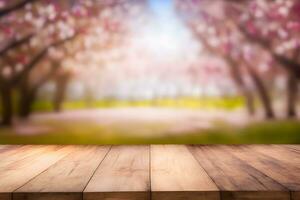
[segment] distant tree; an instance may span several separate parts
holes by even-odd
[[[185,1],[177,1],[177,6],[185,20],[194,30],[201,42],[208,49],[218,55],[222,52],[221,56],[229,63],[234,63],[234,70],[241,67],[246,69],[248,76],[250,77],[264,108],[266,117],[270,118],[274,117],[274,113],[271,100],[270,88],[268,87],[268,83],[278,75],[286,75],[287,82],[286,86],[287,96],[287,116],[292,117],[296,116],[296,107],[298,88],[298,80],[300,76],[299,50],[300,46],[299,39],[300,28],[299,17],[299,2],[295,0],[278,1],[264,0],[247,0],[243,1],[227,0],[208,1],[206,0],[190,0]],[[287,70],[285,74],[281,69]],[[268,74],[261,72],[266,70]]]
[[[4,41],[0,46],[0,89],[2,108],[2,125],[11,125],[13,114],[12,106],[12,90],[19,88],[22,94],[24,102],[30,101],[36,92],[36,88],[28,90],[29,79],[33,70],[42,65],[39,64],[49,55],[49,50],[60,48],[80,35],[85,34],[89,29],[94,28],[95,23],[101,15],[99,13],[104,12],[108,12],[107,9],[119,6],[123,6],[124,2],[121,0],[105,0],[100,2],[92,1],[76,1],[72,0],[60,1],[53,1],[43,0],[37,1],[31,0],[23,1],[4,1],[4,8],[0,10],[0,39]],[[28,108],[24,108],[22,112],[20,109],[20,114],[24,116],[28,116]],[[106,26],[110,26],[110,19],[111,15],[106,18]],[[44,83],[44,80],[39,81]]]
[[[265,84],[262,80],[258,71],[254,65],[246,59],[247,54],[253,54],[254,50],[243,39],[233,26],[227,20],[227,16],[210,16],[203,6],[199,6],[199,10],[194,8],[194,6],[203,2],[201,1],[191,1],[189,5],[180,5],[185,2],[179,2],[179,9],[184,8],[182,16],[183,16],[188,26],[190,27],[196,38],[198,38],[205,49],[218,56],[224,59],[231,71],[231,75],[241,94],[245,97],[247,108],[250,114],[254,114],[254,107],[253,92],[245,82],[245,75],[249,77],[254,87],[263,106],[266,118],[274,118],[274,112],[270,95],[269,96],[268,90]],[[193,13],[188,11],[192,9],[195,9]],[[248,47],[246,52],[246,47]]]
[[[287,77],[287,117],[295,117],[297,113],[296,111],[296,107],[298,88],[298,81],[300,77],[300,64],[299,60],[300,52],[300,44],[299,40],[300,34],[300,21],[299,23],[300,15],[299,13],[300,9],[300,4],[298,0],[276,1],[263,0],[261,1],[255,0],[257,1],[248,1],[240,2],[228,1],[225,5],[226,12],[229,19],[234,22],[239,31],[251,42],[257,45],[269,53],[278,64],[277,66],[281,67],[286,70],[288,74]]]

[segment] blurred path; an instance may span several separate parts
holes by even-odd
[[[100,123],[104,123],[133,122],[137,123],[140,122],[158,122],[183,121],[195,121],[195,120],[199,122],[203,121],[218,120],[225,120],[229,122],[236,123],[243,123],[248,120],[248,116],[242,111],[230,111],[210,110],[212,111],[206,110],[179,109],[157,108],[111,108],[107,109],[80,110],[74,111],[66,111],[59,113],[49,113],[35,114],[32,119],[41,120],[49,119],[66,120],[91,120],[96,121]]]
[[[91,123],[95,123],[107,127],[118,127],[130,130],[147,130],[142,132],[152,133],[150,128],[161,127],[163,132],[157,131],[157,134],[167,133],[168,134],[178,134],[186,132],[190,132],[210,128],[214,126],[214,123],[223,122],[227,122],[237,126],[241,126],[249,122],[249,118],[246,113],[239,111],[208,111],[200,110],[178,109],[150,108],[114,108],[112,109],[79,110],[77,111],[67,111],[59,113],[51,113],[35,114],[32,116],[31,123],[20,123],[15,127],[17,133],[24,134],[36,134],[40,132],[46,132],[51,127],[38,126],[39,122],[52,121],[62,123],[74,123],[78,122],[82,123],[86,122]]]

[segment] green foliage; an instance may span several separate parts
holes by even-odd
[[[38,101],[34,103],[33,106],[33,110],[36,112],[49,112],[53,111],[53,106],[51,102],[47,101]]]
[[[45,123],[54,128],[47,133],[35,135],[17,135],[10,129],[0,129],[0,143],[3,144],[102,144],[186,144],[300,144],[300,123],[297,121],[271,121],[255,123],[250,124],[244,127],[234,127],[228,124],[223,123],[219,123],[213,128],[190,133],[174,134],[159,134],[160,132],[164,132],[166,127],[159,124],[149,124],[145,126],[121,126],[117,127],[107,126],[101,126],[95,123],[87,122],[75,122],[61,123],[52,121]],[[143,134],[146,130],[148,134]],[[148,133],[153,133],[152,135]]]

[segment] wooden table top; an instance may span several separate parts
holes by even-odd
[[[216,145],[157,145],[123,146],[69,146],[47,145],[2,145],[0,149],[0,200],[82,200],[147,200],[151,199],[158,200],[230,200],[234,199],[247,200],[253,199],[258,200],[300,200],[300,145],[240,145],[236,146]]]

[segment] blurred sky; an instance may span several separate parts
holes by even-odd
[[[174,11],[173,2],[172,0],[149,0],[149,6],[152,11],[158,16],[162,17],[163,18],[168,16],[169,15],[173,15]]]
[[[187,28],[183,24],[177,15],[172,0],[149,0],[149,7],[151,14],[151,20],[150,25],[141,28],[139,33],[140,37],[136,37],[141,39],[141,44],[152,53],[154,57],[159,58],[168,59],[168,61],[172,61],[178,63],[177,58],[185,59],[184,51],[191,49],[187,46],[192,46],[192,42],[190,34]]]
[[[112,63],[108,70],[102,72],[100,77],[95,80],[102,80],[101,84],[94,83],[96,90],[96,94],[124,99],[149,99],[159,97],[194,96],[205,93],[214,95],[218,93],[217,89],[218,85],[210,84],[209,86],[201,84],[201,80],[195,81],[195,77],[191,77],[191,74],[187,68],[194,64],[199,65],[199,57],[201,60],[201,45],[195,40],[187,27],[186,27],[177,14],[172,0],[148,0],[148,12],[142,12],[141,17],[134,19],[130,22],[133,34],[129,37],[129,41],[124,48],[125,58],[118,63]]]

